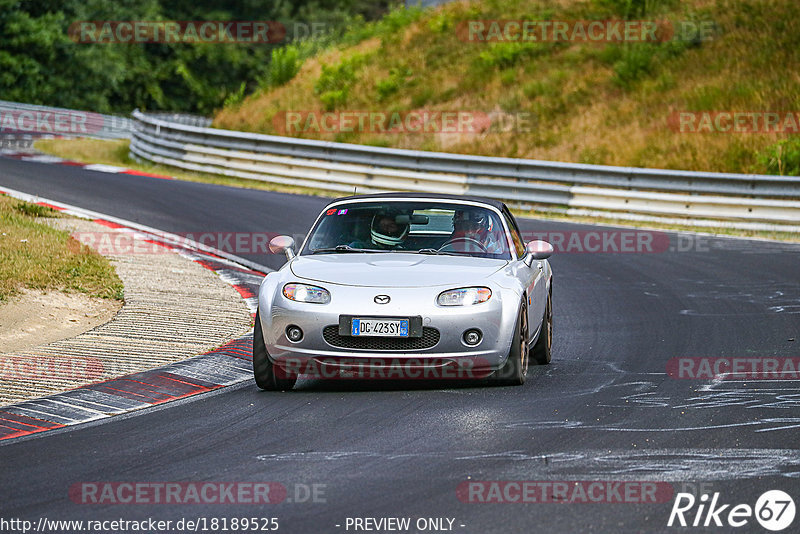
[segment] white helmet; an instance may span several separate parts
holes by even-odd
[[[388,246],[395,246],[404,242],[408,234],[410,226],[408,222],[398,222],[398,214],[392,211],[380,211],[373,217],[371,225],[371,238],[373,243]]]

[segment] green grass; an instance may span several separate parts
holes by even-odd
[[[670,128],[669,117],[673,111],[788,111],[800,109],[800,81],[790,73],[800,72],[800,1],[788,0],[489,0],[448,3],[429,10],[395,9],[384,19],[368,25],[353,24],[348,32],[322,40],[296,43],[296,60],[290,60],[280,86],[265,87],[217,113],[215,127],[278,134],[272,119],[281,112],[340,110],[378,111],[451,110],[529,112],[537,116],[537,127],[530,132],[451,136],[431,134],[391,135],[368,132],[339,133],[311,131],[296,133],[298,137],[415,149],[572,162],[591,161],[598,164],[720,172],[800,174],[794,155],[800,136],[787,133],[711,134],[679,133]],[[459,31],[470,20],[606,20],[621,18],[663,21],[658,34],[667,40],[648,43],[524,42],[467,42]]]
[[[95,297],[123,300],[123,285],[109,261],[91,249],[72,238],[68,232],[57,230],[38,221],[36,217],[55,217],[58,213],[51,209],[0,195],[0,304],[19,293],[21,289],[54,290],[82,292]]]

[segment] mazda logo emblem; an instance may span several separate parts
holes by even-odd
[[[378,295],[374,297],[374,302],[377,304],[386,304],[390,302],[390,297],[387,295]]]

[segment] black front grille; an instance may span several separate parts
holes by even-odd
[[[329,345],[340,348],[375,351],[391,351],[396,352],[428,349],[436,345],[441,337],[439,332],[436,328],[424,327],[422,337],[411,338],[363,337],[343,336],[339,335],[339,325],[331,325],[323,328],[323,338]]]

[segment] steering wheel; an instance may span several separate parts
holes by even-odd
[[[482,253],[488,253],[487,247],[477,240],[472,238],[466,237],[457,237],[449,240],[442,245],[437,251],[438,253],[447,247],[457,242],[461,242],[470,243],[475,245],[479,248]]]

